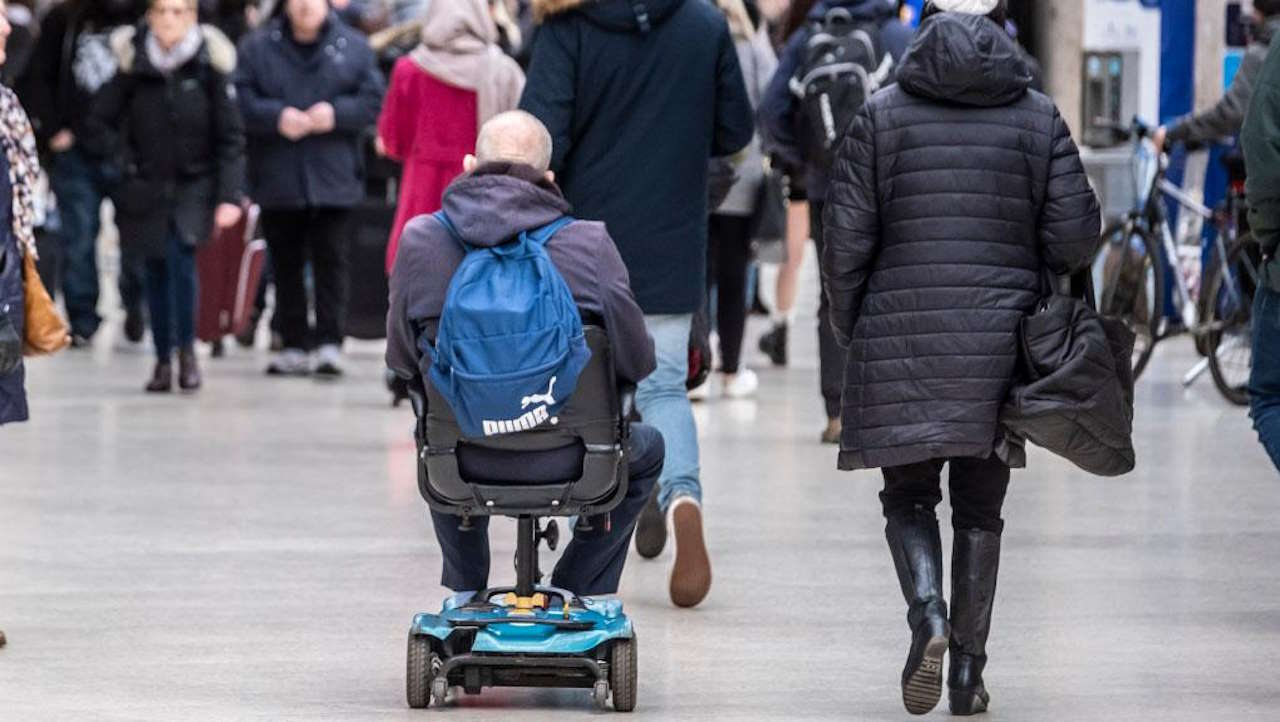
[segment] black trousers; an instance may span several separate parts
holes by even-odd
[[[748,267],[751,255],[750,218],[745,216],[716,215],[709,218],[708,268],[707,272],[708,290],[714,285],[716,289],[716,326],[720,340],[723,373],[734,374],[739,370],[747,315],[746,284]]]
[[[643,424],[633,424],[629,444],[629,484],[624,500],[609,514],[608,523],[603,519],[593,519],[591,531],[575,530],[551,577],[551,585],[583,596],[613,594],[617,591],[636,522],[662,471],[665,455],[663,439],[658,430]],[[472,517],[470,531],[460,531],[458,517],[432,511],[431,516],[435,533],[443,555],[442,585],[457,592],[482,590],[488,586],[490,567],[489,516]],[[520,467],[512,468],[511,462],[482,462],[491,469],[483,478],[513,478],[521,475]]]
[[[279,319],[278,327],[286,349],[308,350],[316,346],[342,343],[348,298],[348,240],[351,235],[351,213],[345,208],[309,208],[300,210],[264,210],[261,219],[262,228],[269,247],[276,290],[276,313]],[[310,261],[314,284],[315,325],[313,330],[309,320],[309,306],[306,287],[306,269]]]
[[[884,468],[885,486],[880,495],[885,517],[889,518],[908,513],[918,506],[931,510],[942,500],[941,472],[944,465],[949,465],[949,481],[953,528],[958,530],[979,529],[999,534],[1003,528],[1001,512],[1010,479],[1010,468],[993,455],[986,459],[936,459],[910,465]]]
[[[819,353],[821,392],[823,397],[828,419],[835,419],[841,417],[841,401],[843,390],[845,353],[839,347],[830,320],[829,304],[821,281],[818,290],[820,297],[818,317]],[[824,249],[823,226],[822,216],[825,203],[820,200],[811,200],[809,204],[810,214],[810,233],[815,242],[819,263],[821,265]]]

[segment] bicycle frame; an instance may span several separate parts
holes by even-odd
[[[1230,211],[1220,220],[1214,210],[1204,205],[1166,177],[1169,161],[1167,154],[1158,151],[1147,137],[1136,137],[1135,142],[1134,178],[1138,210],[1133,211],[1134,220],[1144,222],[1149,232],[1158,229],[1161,242],[1160,264],[1167,277],[1172,277],[1178,305],[1175,316],[1185,328],[1195,333],[1202,333],[1212,330],[1203,325],[1187,280],[1176,265],[1179,245],[1171,227],[1164,200],[1171,197],[1183,210],[1196,214],[1218,231],[1213,234],[1213,253],[1225,264],[1229,245],[1236,239],[1237,231],[1235,213]],[[1171,316],[1166,300],[1160,302],[1160,315],[1167,319]],[[1235,284],[1229,284],[1228,290],[1236,301],[1240,300]]]

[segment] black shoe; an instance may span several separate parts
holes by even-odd
[[[772,330],[760,337],[758,344],[759,349],[769,357],[773,365],[783,367],[788,363],[787,349],[788,341],[788,327],[786,323],[775,324]]]
[[[92,339],[83,335],[73,333],[71,337],[70,348],[75,349],[86,349],[92,346]]]
[[[667,540],[666,520],[660,509],[658,502],[659,490],[656,485],[646,505],[642,510],[637,522],[635,537],[636,550],[642,558],[653,559],[660,555],[665,547]]]
[[[986,712],[990,699],[981,676],[987,660],[985,645],[989,634],[1000,555],[1000,535],[988,531],[973,529],[955,532],[951,572],[952,588],[950,663],[948,682],[950,709],[953,715],[966,716]]]
[[[156,364],[153,373],[152,378],[144,388],[149,393],[166,393],[172,391],[173,375],[172,364],[168,361],[161,361]]]
[[[130,309],[126,311],[126,318],[124,324],[124,333],[125,337],[129,343],[136,344],[141,343],[145,335],[146,326],[144,314],[141,309]]]
[[[937,521],[932,510],[918,507],[909,514],[892,518],[888,521],[885,533],[903,593],[909,606],[908,619],[912,634],[912,642],[901,679],[904,706],[909,713],[916,715],[926,714],[935,708],[941,697],[943,659],[948,647],[950,632],[942,578],[942,550]]]
[[[202,386],[202,378],[197,359],[194,349],[188,348],[179,351],[178,358],[179,362],[178,381],[180,389],[184,391],[196,391]]]

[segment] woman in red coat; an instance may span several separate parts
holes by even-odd
[[[396,63],[378,127],[380,146],[385,154],[403,163],[402,188],[387,255],[388,274],[394,263],[401,231],[410,218],[440,210],[444,189],[463,171],[462,159],[474,150],[479,127],[489,118],[516,107],[525,81],[519,66],[497,47],[498,34],[486,0],[451,0],[430,3],[423,19],[422,43],[410,54]]]

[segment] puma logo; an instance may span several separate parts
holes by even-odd
[[[556,376],[551,377],[548,389],[545,394],[537,394],[524,397],[521,403],[521,410],[525,409],[534,404],[542,403],[548,406],[553,406],[556,402],[553,396],[553,392],[554,386],[557,380]]]

